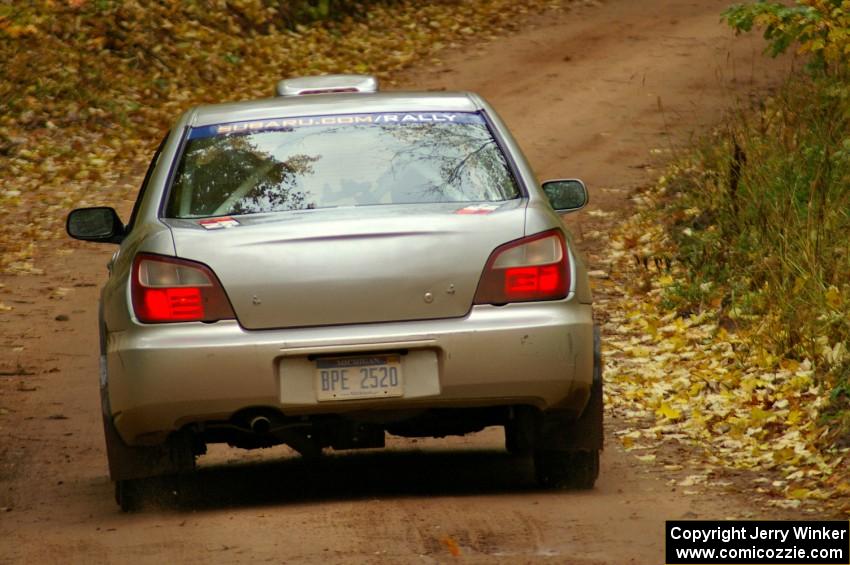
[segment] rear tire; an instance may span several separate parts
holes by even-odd
[[[510,455],[519,456],[526,454],[527,450],[523,449],[519,440],[516,428],[510,424],[506,424],[504,428],[505,436],[505,449]]]
[[[603,384],[601,348],[601,340],[598,327],[594,327],[593,378],[590,397],[581,416],[575,421],[567,423],[561,422],[556,414],[547,414],[543,416],[542,436],[535,446],[534,454],[535,468],[538,483],[545,488],[591,490],[599,474],[600,466],[600,452],[604,443],[604,427]]]
[[[538,483],[545,488],[586,490],[592,489],[599,474],[599,450],[552,451],[548,450],[538,450],[534,452],[535,471]]]
[[[536,436],[539,426],[539,412],[530,406],[518,406],[513,408],[511,418],[506,422],[504,427],[505,437],[505,447],[509,454],[516,456],[525,456],[530,455],[533,451]]]
[[[195,449],[190,434],[173,434],[165,444],[159,446],[143,447],[126,446],[109,418],[104,414],[103,419],[110,475],[115,485],[115,500],[123,512],[134,512],[139,510],[148,502],[160,506],[171,507],[178,504],[180,475],[189,473],[194,469],[195,459]]]
[[[115,500],[124,512],[138,511],[147,499],[157,504],[174,505],[177,498],[179,475],[189,473],[194,470],[196,453],[202,453],[202,445],[197,444],[188,432],[173,433],[164,444],[156,446],[129,446],[124,443],[111,419],[106,389],[102,389],[103,412],[102,416],[110,477],[115,484]]]
[[[115,481],[115,498],[116,502],[123,512],[135,512],[141,509],[143,502],[143,495],[142,480],[138,479],[128,479]]]
[[[162,477],[153,477],[142,479],[127,479],[115,481],[115,500],[123,512],[136,512],[148,505],[164,508],[171,508],[178,507],[180,502],[180,476],[166,476]]]

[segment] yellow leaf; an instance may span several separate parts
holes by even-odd
[[[754,407],[751,411],[750,415],[750,419],[759,424],[766,420],[771,416],[770,412],[758,407]]]
[[[800,500],[806,499],[810,497],[812,492],[808,489],[804,488],[798,488],[792,490],[788,492],[788,497],[793,499]]]
[[[794,457],[794,450],[789,447],[783,447],[782,449],[778,449],[773,452],[773,461],[776,463],[781,465],[790,462]]]
[[[796,425],[802,420],[804,415],[802,411],[796,409],[792,409],[789,413],[786,419],[787,423],[792,426]]]
[[[656,415],[670,420],[675,420],[679,419],[682,415],[681,411],[674,408],[665,402],[655,411]]]

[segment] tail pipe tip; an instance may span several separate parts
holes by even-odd
[[[256,416],[250,420],[249,424],[252,431],[259,434],[264,434],[269,432],[271,428],[271,423],[270,419],[265,416]]]

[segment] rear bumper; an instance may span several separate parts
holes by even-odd
[[[515,304],[502,307],[477,306],[464,318],[422,321],[256,331],[245,331],[235,322],[138,325],[127,331],[107,335],[108,406],[122,440],[132,445],[160,441],[168,433],[192,422],[228,419],[236,411],[250,407],[274,407],[289,416],[416,408],[465,407],[528,404],[546,410],[557,408],[580,413],[587,401],[592,381],[593,365],[593,327],[591,307],[570,299],[558,302]],[[312,355],[347,354],[401,350],[408,353],[402,357],[406,392],[401,398],[318,402],[314,392]]]

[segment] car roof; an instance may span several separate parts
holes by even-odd
[[[265,99],[200,106],[189,111],[188,126],[195,127],[234,122],[286,117],[389,112],[475,112],[482,109],[475,96],[465,92],[379,92],[371,93],[317,94],[297,96],[279,96]]]

